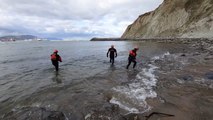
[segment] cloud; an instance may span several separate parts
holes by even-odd
[[[68,38],[80,38],[103,37],[120,37],[124,31],[126,27],[130,24],[140,15],[144,13],[155,9],[164,0],[14,0],[0,0],[0,23],[0,36],[11,34],[30,34],[37,35],[41,37],[60,37],[65,39]]]

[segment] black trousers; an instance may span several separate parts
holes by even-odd
[[[110,63],[114,64],[114,57],[110,56]]]
[[[126,67],[127,70],[132,62],[134,63],[133,66],[134,69],[137,63],[135,59],[133,59],[129,58],[128,63],[128,65]]]
[[[54,66],[56,71],[60,70],[59,69],[59,62],[57,61],[53,61],[52,59],[52,63]]]

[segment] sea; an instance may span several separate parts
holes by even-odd
[[[1,42],[0,47],[0,118],[7,116],[13,112],[17,112],[20,119],[30,115],[25,112],[37,108],[43,108],[52,111],[61,111],[65,115],[67,119],[73,118],[74,115],[77,120],[83,118],[93,111],[102,107],[107,102],[118,105],[124,114],[129,113],[142,113],[148,111],[153,108],[146,102],[146,99],[158,97],[155,89],[158,79],[155,73],[159,68],[153,64],[153,61],[164,55],[172,53],[174,48],[169,45],[151,42],[128,41],[18,41],[14,42]],[[129,51],[135,47],[139,47],[137,54],[137,64],[136,68],[132,68],[133,64],[130,65],[129,69],[126,69]],[[50,56],[56,48],[59,52],[57,53],[61,56],[62,61],[59,65],[59,71],[55,71],[54,67],[51,63]],[[118,55],[115,59],[114,65],[112,65],[107,57],[107,52],[111,45],[115,46]]]

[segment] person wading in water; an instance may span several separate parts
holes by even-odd
[[[129,52],[128,62],[128,66],[127,64],[126,69],[128,69],[130,64],[131,64],[132,61],[134,63],[133,66],[134,69],[137,63],[136,60],[137,53],[135,52],[137,52],[139,48],[137,47],[134,48],[134,49]]]
[[[115,48],[114,49],[114,45],[111,45],[111,49],[110,47],[107,53],[107,58],[109,53],[110,53],[110,64],[111,62],[113,66],[114,62],[114,58],[117,57],[117,52]]]
[[[51,54],[51,58],[52,64],[55,66],[55,70],[58,71],[59,69],[59,61],[62,62],[62,60],[60,56],[58,54],[58,50],[54,50],[53,54]]]

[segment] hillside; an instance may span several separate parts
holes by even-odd
[[[164,2],[155,10],[144,14],[140,16],[130,25],[127,28],[123,34],[121,38],[169,38],[177,37],[186,38],[213,38],[213,0],[164,0]]]
[[[15,36],[11,35],[12,36],[6,36],[0,37],[0,41],[12,41],[25,40],[35,40],[38,38],[36,36],[28,35],[19,35]]]

